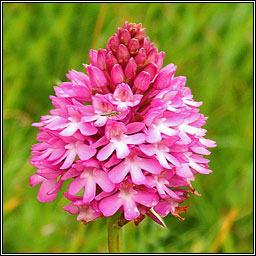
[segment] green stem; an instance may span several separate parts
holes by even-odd
[[[119,217],[119,214],[116,214],[111,217],[108,217],[108,247],[109,253],[120,253],[121,228],[116,225],[117,218]]]

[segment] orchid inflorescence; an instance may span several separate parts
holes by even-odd
[[[103,216],[111,216],[120,210],[125,220],[139,223],[146,215],[163,226],[160,216],[164,217],[170,213],[182,220],[179,214],[187,211],[188,207],[180,205],[188,198],[189,193],[198,194],[191,184],[197,173],[209,175],[208,161],[201,156],[211,154],[206,148],[216,146],[214,141],[204,138],[207,131],[201,128],[206,122],[206,117],[197,109],[203,102],[195,102],[189,88],[185,86],[186,78],[182,76],[173,77],[177,67],[173,63],[162,68],[165,53],[158,50],[145,34],[145,29],[139,24],[125,22],[122,28],[118,28],[116,33],[110,37],[105,49],[89,50],[90,65],[84,65],[88,75],[72,70],[65,76],[71,81],[62,83],[54,87],[56,96],[49,96],[54,107],[48,115],[42,116],[41,122],[32,124],[40,130],[37,136],[38,143],[32,146],[32,156],[30,162],[38,170],[30,178],[31,187],[41,183],[37,199],[41,202],[50,202],[55,199],[64,182],[71,179],[68,189],[63,195],[72,202],[62,209],[77,215],[77,220],[86,223]]]

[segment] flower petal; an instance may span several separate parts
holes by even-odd
[[[96,183],[101,187],[103,191],[108,192],[112,192],[115,187],[115,186],[109,179],[107,175],[108,174],[103,171],[98,170],[94,172],[94,175]]]
[[[130,152],[130,151],[126,143],[120,142],[114,144],[116,144],[116,152],[117,158],[124,158],[128,156]]]
[[[83,144],[76,146],[76,150],[78,155],[81,160],[87,160],[91,158],[91,157],[95,155],[96,151],[96,149],[84,144]]]
[[[145,184],[145,176],[143,174],[142,170],[135,164],[131,164],[130,167],[130,172],[133,183],[138,184],[136,185]]]
[[[138,134],[128,135],[126,138],[125,142],[128,144],[140,144],[144,142],[145,142],[146,136],[145,134],[141,133],[136,133]]]
[[[96,185],[95,181],[93,177],[88,177],[86,180],[85,187],[83,195],[83,201],[84,203],[88,203],[92,201],[95,197],[96,193]]]
[[[107,159],[113,152],[116,148],[116,145],[113,143],[109,143],[100,150],[97,155],[97,159],[100,161],[103,161]]]
[[[145,206],[149,207],[153,207],[157,205],[159,198],[156,194],[145,191],[138,190],[136,195],[133,197],[135,201]]]
[[[48,195],[48,191],[52,190],[56,185],[56,180],[54,179],[50,179],[52,180],[47,180],[43,181],[40,187],[37,197],[38,201],[43,202],[50,202],[54,200],[56,198],[57,194],[57,193]]]
[[[138,165],[139,165],[141,169],[145,170],[153,174],[158,174],[162,171],[162,167],[161,166],[158,162],[158,161],[152,159],[140,158],[140,161],[138,161]]]
[[[116,166],[112,169],[111,170],[108,174],[108,176],[111,181],[115,183],[118,183],[122,181],[127,174],[128,172],[128,167],[123,161],[122,163]]]
[[[119,196],[118,198],[118,194],[114,194],[114,195],[107,197],[101,200],[99,204],[99,208],[101,212],[102,212],[104,216],[111,216],[115,214],[122,205],[122,200]]]
[[[81,179],[80,177],[77,177],[74,181],[70,183],[68,190],[68,193],[71,195],[76,195],[85,185],[85,179]]]
[[[125,200],[123,205],[124,209],[124,215],[125,219],[129,220],[133,220],[137,218],[140,214],[140,213],[137,207],[135,202],[131,199],[129,200]]]
[[[150,126],[148,130],[148,134],[147,139],[146,137],[147,142],[152,143],[156,143],[161,141],[161,138],[162,140],[160,129],[159,131],[156,127]]]
[[[61,169],[66,169],[70,167],[73,163],[75,159],[76,155],[76,151],[74,150],[68,150],[66,159],[65,160],[63,164],[60,168]]]

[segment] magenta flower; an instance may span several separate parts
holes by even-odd
[[[165,53],[158,50],[145,34],[145,30],[140,24],[126,23],[109,39],[105,49],[89,50],[90,65],[83,65],[87,74],[72,70],[66,75],[70,82],[64,82],[54,87],[56,96],[50,96],[54,108],[37,123],[32,124],[40,129],[36,140],[40,142],[32,146],[32,156],[30,162],[38,170],[30,178],[31,187],[40,184],[38,200],[42,202],[49,202],[55,199],[64,182],[70,181],[65,197],[72,202],[62,209],[78,216],[77,220],[87,223],[103,216],[111,216],[120,211],[125,221],[134,221],[136,225],[147,215],[158,224],[163,225],[159,215],[163,217],[170,213],[181,220],[180,214],[185,213],[189,206],[180,205],[192,194],[199,195],[190,183],[195,180],[196,174],[209,174],[208,160],[202,156],[211,154],[207,149],[217,146],[214,141],[204,138],[207,131],[202,128],[207,119],[198,109],[203,102],[195,102],[189,88],[185,86],[187,78],[180,76],[175,77],[176,65],[170,64],[162,68]]]

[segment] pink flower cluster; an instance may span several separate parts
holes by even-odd
[[[209,175],[208,161],[201,156],[211,154],[206,148],[216,146],[214,141],[204,138],[207,131],[201,128],[205,123],[207,118],[200,114],[198,108],[203,102],[195,102],[189,88],[185,87],[186,77],[174,76],[177,67],[173,63],[162,68],[165,53],[158,50],[145,34],[145,30],[140,24],[126,23],[108,40],[106,49],[90,50],[89,54],[91,65],[84,65],[88,75],[72,70],[66,75],[70,82],[64,82],[54,87],[56,96],[49,96],[54,107],[47,116],[42,116],[41,122],[32,124],[40,130],[37,136],[38,143],[32,146],[32,156],[29,162],[38,169],[30,179],[31,186],[41,184],[37,198],[41,202],[53,202],[66,179],[70,181],[68,189],[63,195],[72,202],[63,209],[77,216],[77,221],[90,222],[102,216],[112,216],[118,211],[122,211],[126,220],[137,223],[147,215],[159,223],[156,215],[165,216],[170,213],[180,219],[179,214],[185,212],[189,206],[180,206],[188,197],[188,192],[199,195],[191,185],[197,173]]]

